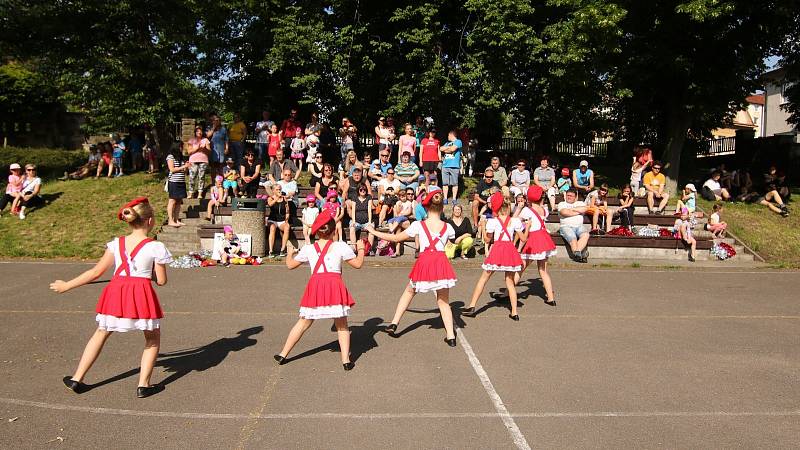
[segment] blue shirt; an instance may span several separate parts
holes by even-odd
[[[377,170],[380,169],[381,174],[385,176],[389,169],[393,167],[392,164],[387,162],[386,164],[381,163],[380,159],[376,159],[371,163],[370,168],[370,172],[377,173]]]
[[[443,159],[442,166],[443,168],[460,169],[461,165],[461,149],[463,145],[461,139],[457,139],[454,141],[449,141],[443,145],[446,147],[456,147],[456,151],[452,153],[443,153]]]
[[[585,173],[581,173],[580,169],[576,169],[573,173],[577,182],[578,186],[588,186],[590,183],[590,179],[593,173],[591,169],[587,169]]]
[[[125,144],[121,141],[114,144],[112,155],[113,158],[122,158],[124,153],[125,148]]]
[[[225,144],[228,140],[227,130],[224,126],[214,132],[211,139],[212,148],[217,154],[224,155]]]
[[[419,221],[423,220],[427,218],[427,211],[424,207],[421,203],[417,203],[414,209],[414,214],[417,221]]]

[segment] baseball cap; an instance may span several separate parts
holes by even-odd
[[[9,170],[13,170],[17,169],[17,170],[21,169],[21,168],[20,164],[16,163],[12,163],[9,167]]]
[[[234,162],[234,159],[230,157],[229,156],[226,160],[226,163],[233,162]]]
[[[313,195],[308,195],[306,198],[306,202],[311,203],[316,201],[316,197]]]
[[[333,198],[338,196],[337,192],[333,190],[329,190],[326,196],[326,198]]]
[[[561,170],[562,177],[563,176],[569,176],[570,172],[569,168],[565,167]]]
[[[688,183],[687,185],[686,183],[685,189],[688,189],[693,192],[697,192],[696,189],[696,188],[693,183]]]
[[[589,165],[588,161],[586,160],[581,160],[579,164],[579,167],[584,167],[582,166],[588,167]]]

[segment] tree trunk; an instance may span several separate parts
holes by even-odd
[[[665,137],[666,139],[664,152],[662,156],[662,162],[667,180],[667,184],[666,188],[670,195],[674,196],[678,190],[678,185],[680,173],[680,164],[682,151],[687,138],[688,130],[692,120],[689,114],[681,107],[677,107],[672,109],[667,121],[666,132]]]

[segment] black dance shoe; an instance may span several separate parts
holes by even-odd
[[[468,317],[475,317],[475,307],[470,307],[468,308],[464,308],[461,310],[461,314]]]
[[[513,320],[514,321],[519,321],[520,319],[519,315],[515,315],[509,314],[509,318]]]
[[[444,341],[448,346],[452,347],[456,347],[456,340],[455,338],[451,339],[445,338]]]
[[[137,388],[137,398],[144,398],[149,397],[158,393],[164,390],[164,386],[160,385],[150,385],[152,386],[142,387],[141,386]]]
[[[349,371],[353,369],[355,365],[353,362],[346,362],[348,363],[343,363],[343,368],[345,371]]]
[[[391,336],[396,336],[397,324],[391,323],[391,324],[385,327],[384,330],[386,332]]]
[[[62,380],[65,386],[70,390],[77,394],[81,394],[88,391],[89,387],[85,384],[81,382],[73,380],[70,376],[65,376]]]
[[[277,354],[273,356],[274,360],[280,365],[281,365],[285,364],[286,360],[287,359],[279,354]]]
[[[549,306],[557,306],[555,300],[551,301],[544,301],[545,304]]]

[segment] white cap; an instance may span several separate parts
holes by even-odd
[[[688,183],[687,185],[686,183],[685,189],[687,189],[693,192],[697,192],[695,187],[694,184],[690,183]]]
[[[582,160],[581,162],[580,160],[579,167],[587,166],[586,167],[590,166],[587,160]]]
[[[12,163],[9,167],[10,170],[19,169],[21,169],[21,166],[17,163]]]
[[[427,191],[428,193],[443,190],[437,185],[430,185]]]

